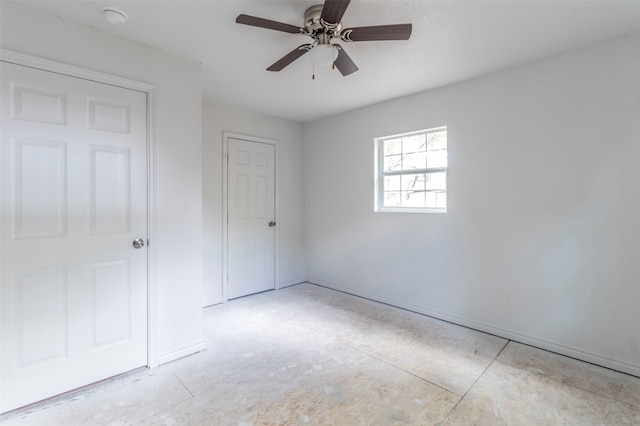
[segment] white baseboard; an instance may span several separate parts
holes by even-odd
[[[223,303],[223,299],[221,298],[216,298],[218,299],[213,299],[205,300],[202,307],[204,308],[222,303]]]
[[[487,325],[461,317],[430,309],[371,293],[365,292],[315,279],[306,279],[308,283],[328,288],[390,305],[425,315],[507,339],[556,353],[618,371],[640,377],[640,364],[634,364],[608,358],[565,345],[540,339],[506,329]]]
[[[184,348],[162,355],[158,359],[158,365],[161,365],[184,357],[201,351],[205,349],[205,344],[203,340],[199,342]]]
[[[279,283],[276,289],[281,289],[295,285],[301,284],[306,282],[308,281],[304,278],[300,278],[300,279],[286,281],[286,282]]]

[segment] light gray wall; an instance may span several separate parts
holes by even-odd
[[[279,197],[278,204],[278,266],[279,270],[277,286],[282,287],[305,281],[304,240],[304,196],[302,128],[301,124],[221,105],[204,105],[203,110],[203,149],[202,162],[203,172],[204,262],[203,277],[205,306],[222,301],[222,207],[223,176],[222,172],[223,132],[228,132],[257,137],[277,140],[279,144],[279,156],[277,160]]]
[[[640,371],[640,124],[640,38],[637,34],[602,43],[470,81],[373,106],[304,125],[307,277],[309,281],[397,305],[639,375]],[[448,214],[374,213],[374,137],[448,125],[449,157]]]
[[[202,277],[202,198],[201,153],[201,72],[199,64],[189,62],[141,45],[117,38],[88,27],[79,25],[14,3],[2,1],[0,47],[10,50],[156,85],[158,89],[157,118],[157,204],[156,216],[158,231],[152,243],[157,255],[151,288],[155,311],[152,319],[156,324],[152,355],[156,361],[165,362],[193,351],[202,345],[201,281]]]

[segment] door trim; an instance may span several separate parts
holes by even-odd
[[[147,251],[147,367],[154,368],[158,366],[160,361],[156,353],[157,340],[156,335],[157,328],[156,279],[156,249],[154,244],[157,227],[157,211],[156,207],[157,197],[157,86],[143,82],[116,76],[105,73],[33,56],[5,49],[0,49],[0,61],[5,62],[101,83],[120,87],[145,93],[147,101],[147,235],[150,242]]]
[[[276,290],[280,289],[279,274],[279,231],[280,227],[279,214],[279,141],[260,137],[251,136],[223,131],[223,166],[223,188],[222,243],[222,303],[228,302],[228,197],[228,165],[229,139],[238,139],[253,142],[273,145],[275,150],[274,159],[275,166],[274,187],[274,198],[275,221],[278,224],[275,228],[274,253],[274,286]]]

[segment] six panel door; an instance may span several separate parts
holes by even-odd
[[[0,235],[0,320],[0,413],[140,367],[147,364],[147,248],[135,249],[131,242],[137,238],[147,239],[147,154],[146,93],[1,62],[1,104],[0,191],[1,212]]]
[[[227,263],[228,273],[227,289],[229,299],[243,296],[275,288],[275,149],[274,145],[237,139],[228,138],[228,174],[227,178],[228,192],[228,259]]]

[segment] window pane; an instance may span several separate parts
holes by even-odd
[[[399,207],[402,205],[401,202],[401,192],[399,191],[388,191],[390,192],[385,191],[384,194],[384,206],[387,207]]]
[[[442,191],[435,191],[431,192],[426,192],[426,207],[435,208],[446,208],[446,192]]]
[[[387,140],[383,141],[384,149],[384,156],[396,154],[398,155],[402,154],[402,144],[401,139],[390,139],[392,140]]]
[[[427,151],[420,151],[422,152],[409,153],[404,155],[403,159],[402,168],[403,170],[418,169],[423,169],[427,167]]]
[[[402,189],[401,182],[401,176],[385,176],[384,179],[384,190],[387,191],[399,191]]]
[[[424,133],[419,135],[414,135],[402,138],[402,150],[404,155],[422,151],[426,151],[426,145],[425,143],[426,139]]]
[[[426,182],[425,184],[426,190],[431,191],[437,190],[442,191],[446,190],[446,172],[437,172],[435,173],[428,173],[426,176]]]
[[[425,208],[425,174],[402,175],[403,196],[402,199],[402,206],[404,207]]]
[[[447,149],[447,134],[446,130],[441,130],[443,131],[434,132],[427,134],[427,151]]]
[[[390,155],[384,157],[384,171],[386,172],[397,171],[402,170],[402,155]]]
[[[425,187],[425,174],[411,174],[409,175],[402,175],[402,189],[408,192],[424,191]]]
[[[403,207],[407,207],[424,208],[425,206],[425,191],[405,191],[403,194]]]
[[[447,167],[447,153],[446,149],[442,150],[431,151],[428,153],[427,162],[427,167],[430,168]]]

